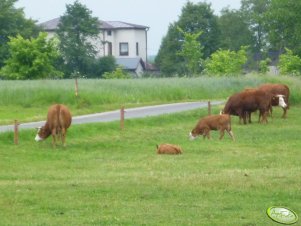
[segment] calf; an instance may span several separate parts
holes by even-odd
[[[53,147],[55,146],[56,142],[56,137],[58,134],[60,139],[61,138],[63,146],[65,146],[65,141],[67,130],[70,126],[71,124],[72,118],[71,114],[69,110],[65,105],[59,104],[55,104],[50,107],[48,111],[47,120],[44,126],[40,128],[39,129],[37,134],[35,138],[36,141],[41,141],[52,135],[53,140],[52,141]]]
[[[234,137],[233,133],[231,129],[231,119],[230,115],[226,114],[221,114],[219,115],[210,115],[200,119],[194,129],[190,132],[189,136],[191,140],[195,139],[198,135],[203,135],[203,138],[208,137],[206,138],[210,139],[210,131],[213,130],[218,130],[220,131],[220,135],[219,139],[223,139],[225,129],[230,136],[233,141],[234,141]]]
[[[157,145],[157,154],[182,154],[182,150],[180,146],[175,145],[171,144],[159,144],[161,145]]]

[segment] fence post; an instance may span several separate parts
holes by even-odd
[[[15,120],[14,123],[14,144],[18,145],[19,141],[19,127],[18,129],[19,124],[17,120]]]
[[[124,106],[121,106],[120,113],[120,129],[123,130],[124,128],[124,112],[125,114]]]
[[[211,104],[209,100],[208,103],[208,115],[211,115]]]
[[[75,95],[77,98],[78,94],[78,81],[76,77],[75,79]]]

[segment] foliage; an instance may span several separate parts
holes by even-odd
[[[125,71],[120,67],[117,67],[114,71],[110,72],[106,72],[103,74],[103,78],[106,79],[126,79],[131,78],[131,75]]]
[[[204,2],[200,2],[195,4],[189,1],[188,1],[182,9],[181,16],[180,14],[179,20],[170,25],[167,34],[163,39],[157,56],[155,60],[156,65],[158,66],[163,73],[169,76],[177,74],[181,75],[185,74],[185,62],[182,56],[178,56],[177,52],[181,51],[181,47],[182,45],[181,40],[183,40],[183,34],[180,33],[177,28],[180,27],[184,30],[183,31],[191,34],[196,33],[203,31],[202,35],[198,39],[198,40],[204,48],[203,49],[204,58],[208,57],[218,48],[219,44],[219,39],[220,35],[217,22],[217,17],[214,15],[210,5]]]
[[[199,72],[200,72],[201,66],[202,52],[203,46],[201,46],[200,42],[196,40],[200,37],[199,36],[204,32],[200,31],[196,33],[191,33],[183,31],[179,26],[178,28],[179,32],[184,36],[183,45],[182,43],[182,48],[177,54],[183,57],[185,61],[186,65],[186,69],[187,68],[190,75],[194,75]]]
[[[30,19],[26,19],[22,8],[18,9],[13,6],[18,0],[1,0],[0,3],[0,60],[0,69],[4,65],[4,61],[9,57],[9,48],[7,44],[9,41],[9,37],[15,37],[19,34],[25,38],[36,37],[39,30],[34,21]]]
[[[61,77],[62,73],[58,71],[54,68],[53,63],[59,55],[58,51],[53,40],[47,41],[47,33],[43,33],[41,32],[37,38],[25,39],[19,35],[15,38],[11,38],[8,44],[10,51],[10,58],[6,61],[6,65],[1,69],[0,73],[3,78],[10,79],[34,79],[54,77]]]
[[[280,55],[279,64],[280,73],[282,74],[299,75],[301,74],[301,58],[298,56],[293,54],[292,50],[286,49],[286,53]]]
[[[264,60],[261,60],[259,63],[259,72],[263,74],[267,73],[269,71],[269,67],[268,67],[271,62],[271,60],[272,59],[268,58]]]
[[[252,38],[252,34],[253,35],[249,29],[249,27],[244,15],[240,10],[231,10],[228,8],[226,8],[221,11],[221,15],[218,19],[218,21],[219,27],[221,31],[221,35],[220,44],[222,49],[228,49],[233,51],[237,51],[239,50],[241,46],[254,46],[254,38]]]
[[[267,23],[268,23],[265,18],[265,14],[269,9],[270,4],[270,0],[242,0],[241,3],[241,12],[244,16],[249,28],[255,41],[254,46],[250,46],[251,50],[256,53],[259,52],[266,51],[267,49],[267,31],[265,25]]]
[[[271,0],[271,5],[269,10],[266,14],[267,27],[269,35],[269,40],[273,48],[283,51],[286,48],[292,49],[294,53],[301,56],[301,13],[300,15],[301,7],[301,1],[281,0]]]
[[[113,72],[116,68],[116,61],[114,57],[112,56],[103,56],[105,57],[101,57],[96,60],[92,68],[91,75],[90,77],[98,77],[98,78],[102,77],[104,73],[109,72],[107,73]]]
[[[74,71],[78,71],[82,74],[87,74],[89,67],[94,62],[95,58],[96,50],[93,44],[93,41],[97,41],[100,31],[99,22],[97,18],[91,16],[92,12],[83,5],[78,1],[75,1],[73,5],[67,5],[65,14],[60,17],[59,27],[57,31],[60,41],[60,49],[66,63],[69,74],[70,74]]]
[[[238,52],[227,50],[219,50],[212,54],[210,59],[207,60],[205,64],[205,73],[211,75],[219,76],[224,75],[235,75],[239,74],[243,72],[243,65],[246,63],[247,59],[246,51],[246,47],[241,47],[241,48]]]

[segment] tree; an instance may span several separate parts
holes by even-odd
[[[205,73],[216,76],[229,75],[233,75],[237,74],[242,73],[243,69],[243,65],[246,63],[247,59],[246,48],[248,47],[241,47],[241,48],[238,52],[227,50],[219,50],[212,54],[210,58],[206,60],[205,67]]]
[[[237,51],[242,47],[240,46],[255,46],[255,39],[251,36],[253,36],[250,30],[249,29],[248,25],[242,12],[238,10],[230,10],[229,8],[225,8],[221,11],[221,15],[218,20],[219,27],[221,31],[221,48],[223,49],[227,49]]]
[[[8,58],[9,54],[9,48],[7,43],[9,42],[9,37],[16,37],[18,34],[25,38],[28,38],[33,36],[35,37],[38,35],[39,29],[35,24],[35,21],[30,19],[26,19],[24,15],[23,9],[17,9],[13,6],[18,0],[0,0],[0,67],[4,65],[4,61]]]
[[[192,33],[184,32],[179,26],[178,28],[179,32],[184,36],[183,45],[182,43],[182,48],[177,54],[181,56],[185,59],[186,66],[190,75],[193,75],[199,72],[200,72],[201,66],[200,68],[203,47],[201,45],[197,40],[199,36],[204,32],[200,31],[197,33]]]
[[[301,13],[300,15],[301,7],[301,1],[283,0],[271,0],[270,8],[266,15],[266,21],[269,21],[266,25],[269,32],[268,33],[269,40],[273,48],[282,51],[286,48],[291,49],[295,53],[301,56]]]
[[[95,60],[96,51],[92,41],[96,41],[100,32],[99,22],[97,18],[91,16],[92,12],[83,5],[76,0],[73,5],[66,5],[66,12],[60,19],[59,27],[57,33],[59,37],[60,41],[60,49],[67,65],[68,72],[71,73],[76,71],[80,73],[85,74],[88,70],[89,65],[91,65],[91,61]]]
[[[88,77],[94,77],[101,78],[104,73],[107,72],[113,72],[116,68],[116,59],[112,56],[103,56],[105,57],[101,57],[93,61],[93,65],[89,67],[89,72]]]
[[[283,74],[300,75],[301,73],[301,58],[298,56],[293,54],[293,51],[290,50],[286,48],[286,50],[285,48],[286,53],[281,54],[279,60],[279,65],[280,73]]]
[[[168,75],[177,74],[181,74],[185,73],[185,65],[183,56],[177,55],[177,52],[181,51],[183,36],[178,30],[177,27],[181,27],[184,32],[193,33],[198,33],[199,31],[203,31],[203,34],[198,38],[198,42],[199,42],[204,46],[203,51],[203,58],[209,57],[212,53],[218,49],[219,45],[220,32],[219,31],[217,21],[217,17],[214,15],[210,4],[200,2],[200,3],[195,4],[188,1],[182,9],[182,12],[177,22],[175,22],[169,26],[168,31],[166,35],[163,39],[157,56],[155,62],[162,72]]]
[[[53,77],[61,77],[63,74],[56,70],[54,66],[54,61],[59,57],[59,53],[57,49],[53,40],[47,41],[47,33],[40,33],[37,38],[25,39],[19,35],[15,38],[11,37],[8,44],[10,53],[10,57],[6,60],[5,65],[0,72],[1,77],[8,79],[33,79]]]
[[[253,35],[255,42],[254,46],[250,46],[254,53],[259,53],[265,51],[267,46],[267,32],[265,28],[266,21],[265,14],[269,9],[270,3],[271,0],[242,0],[241,3],[241,12],[244,16],[249,28],[249,29]]]

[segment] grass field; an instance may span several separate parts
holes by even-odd
[[[193,141],[188,141],[188,133],[201,115],[206,115],[206,109],[134,120],[126,120],[124,132],[119,131],[119,123],[115,122],[72,126],[68,132],[66,148],[60,147],[52,149],[51,138],[42,143],[34,143],[35,131],[23,131],[20,135],[20,145],[12,145],[13,137],[11,133],[0,134],[1,145],[0,156],[0,225],[118,225],[203,225],[214,226],[227,225],[231,226],[240,225],[245,226],[278,225],[267,217],[265,212],[267,208],[276,205],[287,206],[301,214],[301,168],[300,164],[301,130],[300,123],[301,105],[296,105],[289,110],[288,119],[281,119],[282,110],[278,109],[274,110],[274,117],[266,126],[255,122],[250,125],[239,125],[237,117],[232,117],[233,129],[237,142],[232,142],[226,133],[223,141],[218,140],[218,132],[212,132],[212,141],[200,139]],[[180,144],[185,152],[178,156],[160,156],[155,153],[155,144],[166,143]],[[218,106],[212,110],[218,112]]]
[[[49,106],[54,103],[64,103],[70,107],[73,115],[80,115],[88,113],[93,113],[119,109],[122,104],[127,108],[138,106],[166,103],[189,101],[209,100],[218,99],[225,99],[232,94],[241,90],[246,87],[254,87],[262,83],[269,82],[279,82],[287,84],[291,89],[292,95],[290,99],[292,103],[300,103],[301,97],[301,81],[299,78],[289,77],[248,75],[250,76],[235,77],[225,78],[227,77],[216,78],[210,77],[188,78],[148,79],[112,80],[79,80],[79,97],[75,97],[74,84],[74,80],[49,80],[27,81],[0,81],[0,125],[7,124],[11,124],[16,119],[22,122],[44,120]]]
[[[288,84],[291,89],[291,105],[287,119],[280,118],[282,110],[276,108],[273,112],[274,116],[267,125],[257,124],[257,115],[253,116],[253,123],[249,125],[239,125],[237,117],[232,117],[232,126],[236,141],[232,142],[227,133],[222,141],[218,141],[219,133],[212,132],[212,141],[200,139],[189,141],[188,134],[200,117],[207,115],[207,109],[202,109],[180,113],[125,121],[125,131],[119,131],[119,122],[102,123],[83,125],[72,125],[68,132],[66,148],[59,146],[53,150],[50,138],[43,143],[35,143],[35,130],[20,131],[20,145],[13,145],[13,133],[0,133],[0,225],[10,226],[73,225],[155,225],[256,226],[270,226],[279,225],[267,218],[266,209],[272,206],[287,206],[301,216],[301,157],[300,153],[301,147],[301,83],[299,78],[286,77],[247,76],[243,78],[146,79],[140,80],[80,80],[80,98],[74,98],[74,80],[18,81],[0,81],[0,124],[6,124],[17,118],[24,121],[45,119],[48,105],[55,102],[62,102],[71,107],[73,115],[117,109],[122,105],[130,106],[198,100],[224,99],[234,92],[266,82],[280,82]],[[172,143],[180,145],[185,152],[178,156],[156,155],[155,146],[160,143]],[[212,109],[213,113],[218,113],[221,106],[217,106]]]

